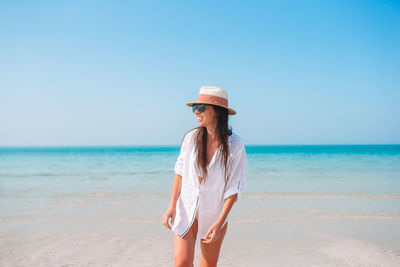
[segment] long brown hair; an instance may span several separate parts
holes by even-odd
[[[215,118],[216,120],[216,130],[221,146],[222,157],[221,158],[224,168],[225,180],[227,179],[229,147],[228,146],[228,137],[232,134],[232,130],[228,123],[228,110],[225,108],[219,106],[207,104],[208,107],[213,107],[216,114]],[[202,171],[203,178],[206,178],[208,174],[207,169],[207,138],[208,136],[206,127],[200,126],[198,129],[197,134],[195,138],[195,144],[197,155],[197,162],[198,166]]]

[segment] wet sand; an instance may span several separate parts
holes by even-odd
[[[400,266],[400,212],[397,204],[398,198],[382,197],[378,198],[328,197],[303,198],[299,197],[285,198],[281,196],[260,197],[244,194],[242,198],[234,207],[230,215],[228,230],[221,252],[219,266]],[[168,195],[150,196],[93,196],[56,196],[50,201],[39,201],[35,199],[20,199],[11,206],[2,205],[2,214],[0,218],[0,266],[173,266],[173,253],[172,232],[164,228],[161,223],[161,216],[168,200]],[[197,244],[195,266],[198,261],[199,249]]]

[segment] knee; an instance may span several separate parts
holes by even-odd
[[[192,267],[193,265],[193,258],[189,257],[185,255],[176,255],[174,261],[174,266],[177,267]]]

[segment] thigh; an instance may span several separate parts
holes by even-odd
[[[228,222],[227,222],[221,230],[221,233],[219,237],[215,242],[207,244],[200,242],[201,252],[199,263],[199,266],[203,267],[204,266],[216,266],[217,264],[221,246],[225,235],[227,230]]]
[[[190,228],[186,234],[182,237],[181,237],[175,233],[174,236],[174,254],[175,266],[193,266],[194,252],[197,233],[198,226],[197,224],[197,220],[195,220]]]

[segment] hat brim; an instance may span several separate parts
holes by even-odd
[[[228,109],[228,115],[235,115],[236,113],[236,111],[228,107],[221,105],[219,105],[214,103],[206,102],[189,102],[187,103],[186,104],[186,105],[191,107],[192,106],[195,104],[207,104],[219,106],[224,108]]]

